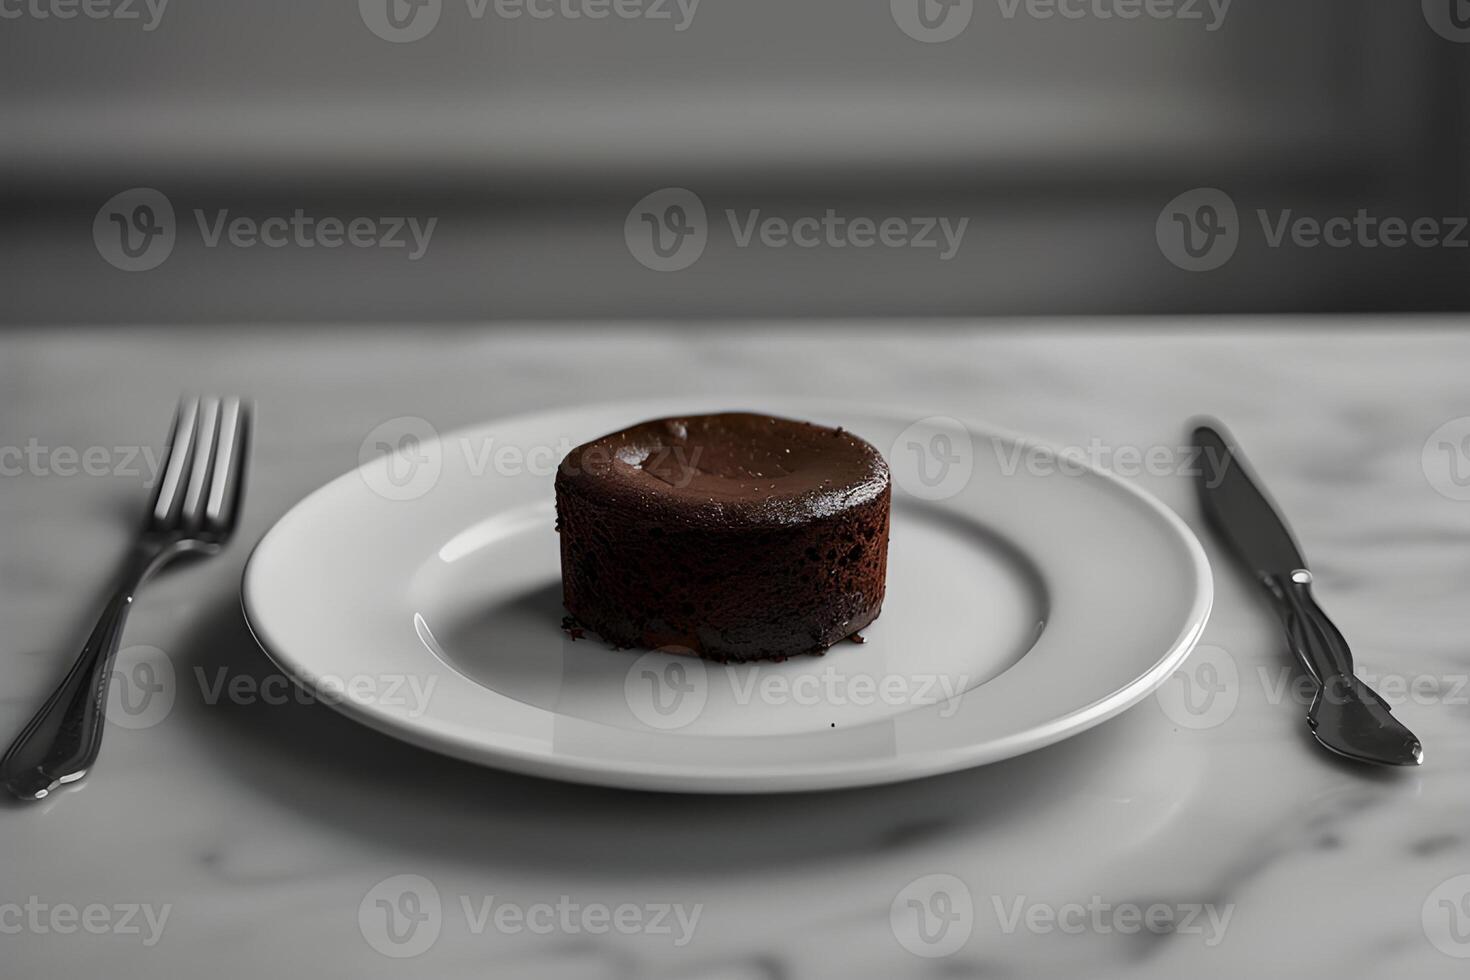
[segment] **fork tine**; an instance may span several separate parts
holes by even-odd
[[[180,520],[183,528],[191,531],[198,530],[202,525],[204,504],[209,485],[210,472],[213,466],[218,429],[220,404],[219,399],[212,397],[202,398],[196,433],[195,446]]]
[[[182,509],[184,478],[190,467],[199,407],[198,398],[185,397],[180,400],[170,436],[163,469],[150,506],[149,519],[154,526],[168,525]]]
[[[231,397],[223,405],[219,430],[219,438],[215,464],[205,511],[205,528],[221,536],[231,534],[237,521],[248,461],[251,415],[250,404]]]

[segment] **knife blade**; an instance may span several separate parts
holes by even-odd
[[[1206,520],[1240,565],[1249,570],[1271,599],[1285,631],[1290,649],[1318,686],[1308,713],[1308,723],[1316,740],[1331,751],[1362,762],[1387,765],[1421,765],[1423,754],[1421,742],[1393,716],[1387,703],[1355,675],[1351,652],[1341,633],[1321,609],[1312,593],[1312,575],[1293,534],[1273,503],[1256,482],[1235,443],[1219,423],[1204,420],[1194,426],[1193,445],[1197,452],[1196,487]]]
[[[1201,505],[1208,521],[1242,563],[1258,577],[1289,574],[1308,568],[1294,537],[1275,507],[1248,474],[1242,461],[1216,423],[1197,425],[1194,435],[1195,447],[1199,455],[1197,462]]]

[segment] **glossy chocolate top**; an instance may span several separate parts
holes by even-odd
[[[711,526],[787,525],[830,516],[874,499],[889,487],[888,464],[874,447],[849,431],[746,412],[659,419],[645,422],[590,442],[572,451],[562,462],[557,475],[557,488],[588,500],[635,511],[675,523]]]

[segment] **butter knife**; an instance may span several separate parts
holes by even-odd
[[[1406,766],[1422,764],[1423,753],[1420,741],[1393,716],[1386,702],[1355,675],[1352,656],[1344,637],[1318,605],[1312,593],[1313,577],[1285,521],[1253,479],[1233,439],[1217,422],[1198,423],[1192,437],[1197,456],[1197,487],[1205,518],[1236,558],[1262,585],[1283,624],[1290,649],[1316,684],[1316,692],[1308,711],[1308,724],[1317,742],[1335,753],[1363,763]]]

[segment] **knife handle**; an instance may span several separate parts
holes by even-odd
[[[1265,583],[1275,600],[1291,649],[1306,670],[1324,687],[1353,678],[1354,666],[1351,652],[1344,637],[1317,603],[1311,589],[1312,577],[1307,570],[1299,570],[1288,576],[1268,576]]]
[[[1281,616],[1291,648],[1308,672],[1318,681],[1318,691],[1308,711],[1308,723],[1320,743],[1332,750],[1357,760],[1398,765],[1422,765],[1423,749],[1416,737],[1393,717],[1391,707],[1378,692],[1356,677],[1351,653],[1340,631],[1317,604],[1311,590],[1312,576],[1304,569],[1287,576],[1267,576],[1265,580]]]
[[[1324,694],[1343,701],[1368,697],[1388,712],[1392,708],[1376,690],[1356,678],[1354,660],[1345,638],[1317,603],[1311,589],[1312,577],[1309,571],[1299,570],[1287,578],[1267,577],[1266,585],[1275,598],[1293,651],[1306,669],[1317,681]]]

